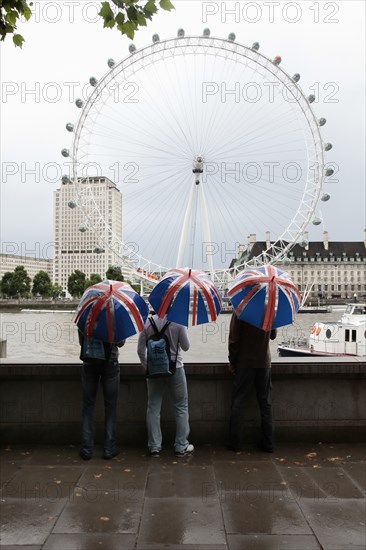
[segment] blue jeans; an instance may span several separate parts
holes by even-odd
[[[229,434],[229,445],[234,448],[240,448],[243,442],[245,412],[250,393],[255,386],[257,401],[260,409],[261,421],[261,443],[268,448],[273,448],[274,443],[273,436],[273,426],[272,411],[271,390],[272,386],[271,379],[271,368],[238,368],[236,372],[233,385]]]
[[[103,390],[105,414],[103,451],[107,455],[111,454],[117,450],[116,438],[117,416],[117,405],[120,382],[120,368],[118,362],[102,365],[97,365],[83,364],[81,377],[83,394],[82,425],[82,451],[87,455],[91,456],[93,451],[94,441],[94,410],[99,383],[101,383]]]
[[[155,450],[161,450],[162,446],[162,436],[160,422],[160,415],[163,397],[167,388],[171,397],[175,415],[176,426],[175,447],[175,452],[183,452],[189,444],[188,439],[189,431],[188,398],[187,383],[184,368],[177,368],[174,375],[169,378],[147,379],[148,400],[147,409],[147,417],[148,447],[150,451]]]

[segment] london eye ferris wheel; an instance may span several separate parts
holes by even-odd
[[[270,231],[270,239],[260,256],[251,257],[250,263],[274,263],[286,259],[291,247],[302,238],[308,223],[319,223],[314,214],[319,199],[326,201],[331,196],[323,191],[323,182],[333,171],[325,168],[324,152],[332,148],[332,144],[323,142],[321,128],[326,122],[324,118],[317,118],[312,109],[313,95],[306,96],[299,86],[300,74],[289,75],[282,69],[280,56],[271,59],[260,53],[259,43],[246,46],[237,43],[234,33],[225,39],[211,37],[209,29],[205,29],[202,36],[186,36],[181,28],[175,38],[163,40],[154,34],[152,44],[138,50],[131,43],[128,56],[119,62],[108,59],[108,72],[101,78],[90,77],[91,92],[86,100],[75,100],[81,112],[76,124],[68,123],[65,127],[74,134],[71,149],[63,149],[61,154],[72,159],[72,177],[76,190],[74,206],[82,207],[85,217],[85,229],[97,232],[101,246],[108,246],[112,239],[113,229],[100,209],[89,180],[96,176],[106,176],[116,184],[123,197],[123,238],[113,234],[113,242],[120,241],[121,262],[130,263],[137,274],[153,273],[160,275],[169,268],[187,266],[207,270],[217,282],[230,280],[234,272],[228,267],[249,234],[255,234],[260,238]],[[241,269],[245,262],[238,260],[235,270]]]

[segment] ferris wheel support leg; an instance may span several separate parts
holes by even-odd
[[[200,201],[200,205],[202,222],[204,242],[206,245],[210,246],[212,245],[210,228],[207,207],[204,190],[203,182],[199,185]],[[210,253],[207,258],[209,270],[212,278],[214,273],[213,262],[213,257]]]
[[[179,246],[177,259],[177,263],[176,267],[182,267],[184,253],[187,243],[188,232],[190,223],[192,216],[194,200],[196,195],[196,187],[194,184],[191,189],[191,190],[187,207],[185,214],[181,236]]]

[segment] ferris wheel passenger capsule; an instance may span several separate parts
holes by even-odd
[[[236,37],[235,33],[230,33],[228,36],[228,40],[232,42],[234,42],[236,38]]]
[[[305,248],[309,243],[309,241],[305,239],[303,240],[299,243],[302,248]]]
[[[326,123],[326,119],[322,117],[322,119],[321,117],[318,121],[320,127],[321,125],[321,127],[325,125]]]
[[[129,47],[129,53],[132,54],[136,51],[136,46],[134,44],[130,44]]]
[[[179,28],[177,32],[177,36],[180,38],[184,37],[185,36],[185,32],[183,28]]]
[[[310,104],[314,102],[315,100],[315,95],[311,94],[307,97],[307,99]]]
[[[334,169],[330,168],[328,168],[325,172],[325,176],[332,176],[334,173]]]
[[[260,46],[259,42],[254,42],[251,49],[257,51],[259,50]]]
[[[312,221],[313,225],[318,226],[316,225],[320,225],[322,222],[322,221],[319,217],[315,216]]]
[[[299,73],[295,73],[292,77],[292,79],[296,84],[300,79],[301,78]]]
[[[96,78],[92,76],[93,77],[90,77],[89,81],[90,85],[94,87],[96,86],[98,81],[97,80]]]
[[[72,209],[76,208],[77,206],[76,202],[72,200],[71,199],[68,203],[68,207]]]
[[[330,199],[330,194],[326,193],[323,193],[321,197],[321,201],[326,202]]]
[[[73,132],[74,128],[74,125],[71,123],[67,123],[66,126],[67,131],[72,132]]]
[[[281,56],[277,56],[273,59],[272,63],[273,61],[273,64],[278,66],[281,62],[282,60]]]
[[[61,150],[62,157],[63,155],[65,158],[69,157],[70,152],[69,149],[65,148]]]
[[[152,41],[155,43],[160,42],[160,38],[158,34],[154,34],[152,37]]]
[[[326,151],[330,151],[331,150],[333,146],[332,143],[328,143],[330,142],[326,143],[324,146],[324,150]]]
[[[87,230],[87,228],[85,224],[80,224],[78,230],[82,233],[86,232]]]
[[[100,247],[96,247],[95,249],[94,247],[94,253],[99,254],[104,253],[105,251],[104,249]]]
[[[203,36],[205,37],[209,37],[211,33],[211,32],[209,28],[205,28],[203,32]]]
[[[77,100],[76,98],[75,104],[78,108],[82,108],[83,106],[83,100],[79,98]]]
[[[113,68],[115,66],[115,62],[114,59],[110,58],[109,58],[107,62],[109,68]]]
[[[69,183],[70,180],[68,176],[67,175],[63,175],[61,179],[62,183],[62,184],[66,185],[65,184]]]

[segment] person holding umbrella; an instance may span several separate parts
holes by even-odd
[[[271,380],[271,360],[269,348],[269,340],[276,338],[276,330],[266,332],[256,327],[238,319],[237,314],[233,313],[230,324],[229,341],[229,371],[234,375],[229,430],[229,438],[228,449],[235,451],[241,451],[244,432],[244,423],[245,411],[249,396],[254,386],[261,416],[261,438],[257,445],[260,450],[271,453],[274,449],[271,392],[272,385]]]
[[[262,451],[272,453],[274,449],[271,390],[271,360],[268,342],[276,337],[278,327],[292,323],[300,304],[300,293],[287,273],[269,264],[257,267],[248,267],[238,274],[228,292],[234,311],[231,321],[229,335],[229,370],[234,376],[230,419],[228,448],[234,451],[241,450],[244,431],[244,417],[248,398],[254,386],[261,416],[261,438],[256,445]]]
[[[175,412],[176,430],[174,447],[176,456],[181,457],[191,454],[194,450],[194,446],[188,442],[188,438],[190,430],[189,423],[187,382],[181,352],[189,350],[190,344],[187,327],[169,321],[164,333],[169,340],[171,359],[176,359],[176,369],[175,374],[165,378],[147,378],[147,386],[148,398],[146,419],[147,423],[149,453],[153,457],[159,457],[162,449],[162,435],[160,421],[160,415],[163,397],[166,390],[169,392]],[[146,371],[147,365],[147,341],[154,333],[153,325],[148,317],[144,329],[139,335],[137,351],[142,365]],[[152,319],[158,331],[162,330],[167,321],[166,317],[160,318],[153,314]]]
[[[172,398],[175,411],[176,422],[175,455],[179,457],[192,453],[195,449],[188,441],[189,432],[187,383],[182,358],[180,351],[187,351],[190,346],[187,327],[199,325],[216,320],[222,305],[221,297],[217,289],[205,272],[188,268],[175,268],[169,270],[156,285],[148,298],[149,302],[156,313],[152,318],[153,324],[149,319],[146,323],[144,331],[140,334],[138,344],[138,352],[142,365],[147,369],[147,355],[146,344],[148,340],[154,333],[153,323],[155,323],[158,331],[162,331],[168,321],[164,334],[168,337],[170,352],[170,359],[176,360],[176,373],[167,378],[147,378],[148,397],[147,418],[148,440],[148,446],[151,456],[159,456],[162,443],[162,438],[160,426],[160,412],[164,392],[167,387]]]
[[[79,455],[84,461],[92,458],[94,443],[94,410],[99,383],[103,389],[105,415],[103,449],[103,459],[112,459],[120,453],[117,444],[117,409],[120,381],[120,368],[118,360],[118,348],[126,344],[124,339],[117,344],[113,344],[92,338],[85,338],[79,329],[79,342],[81,347],[80,358],[83,362],[81,376],[83,397],[82,420],[82,445]]]
[[[142,297],[138,295],[128,283],[117,281],[106,280],[86,289],[79,303],[75,318],[79,331],[79,340],[81,348],[80,358],[83,362],[82,369],[83,406],[82,413],[82,445],[79,453],[82,459],[87,460],[92,459],[94,440],[94,409],[99,383],[101,383],[103,389],[105,413],[103,451],[103,459],[111,459],[119,454],[116,432],[117,424],[117,405],[120,381],[120,369],[118,361],[118,348],[124,345],[125,339],[143,330],[145,321],[148,315],[148,307]]]

